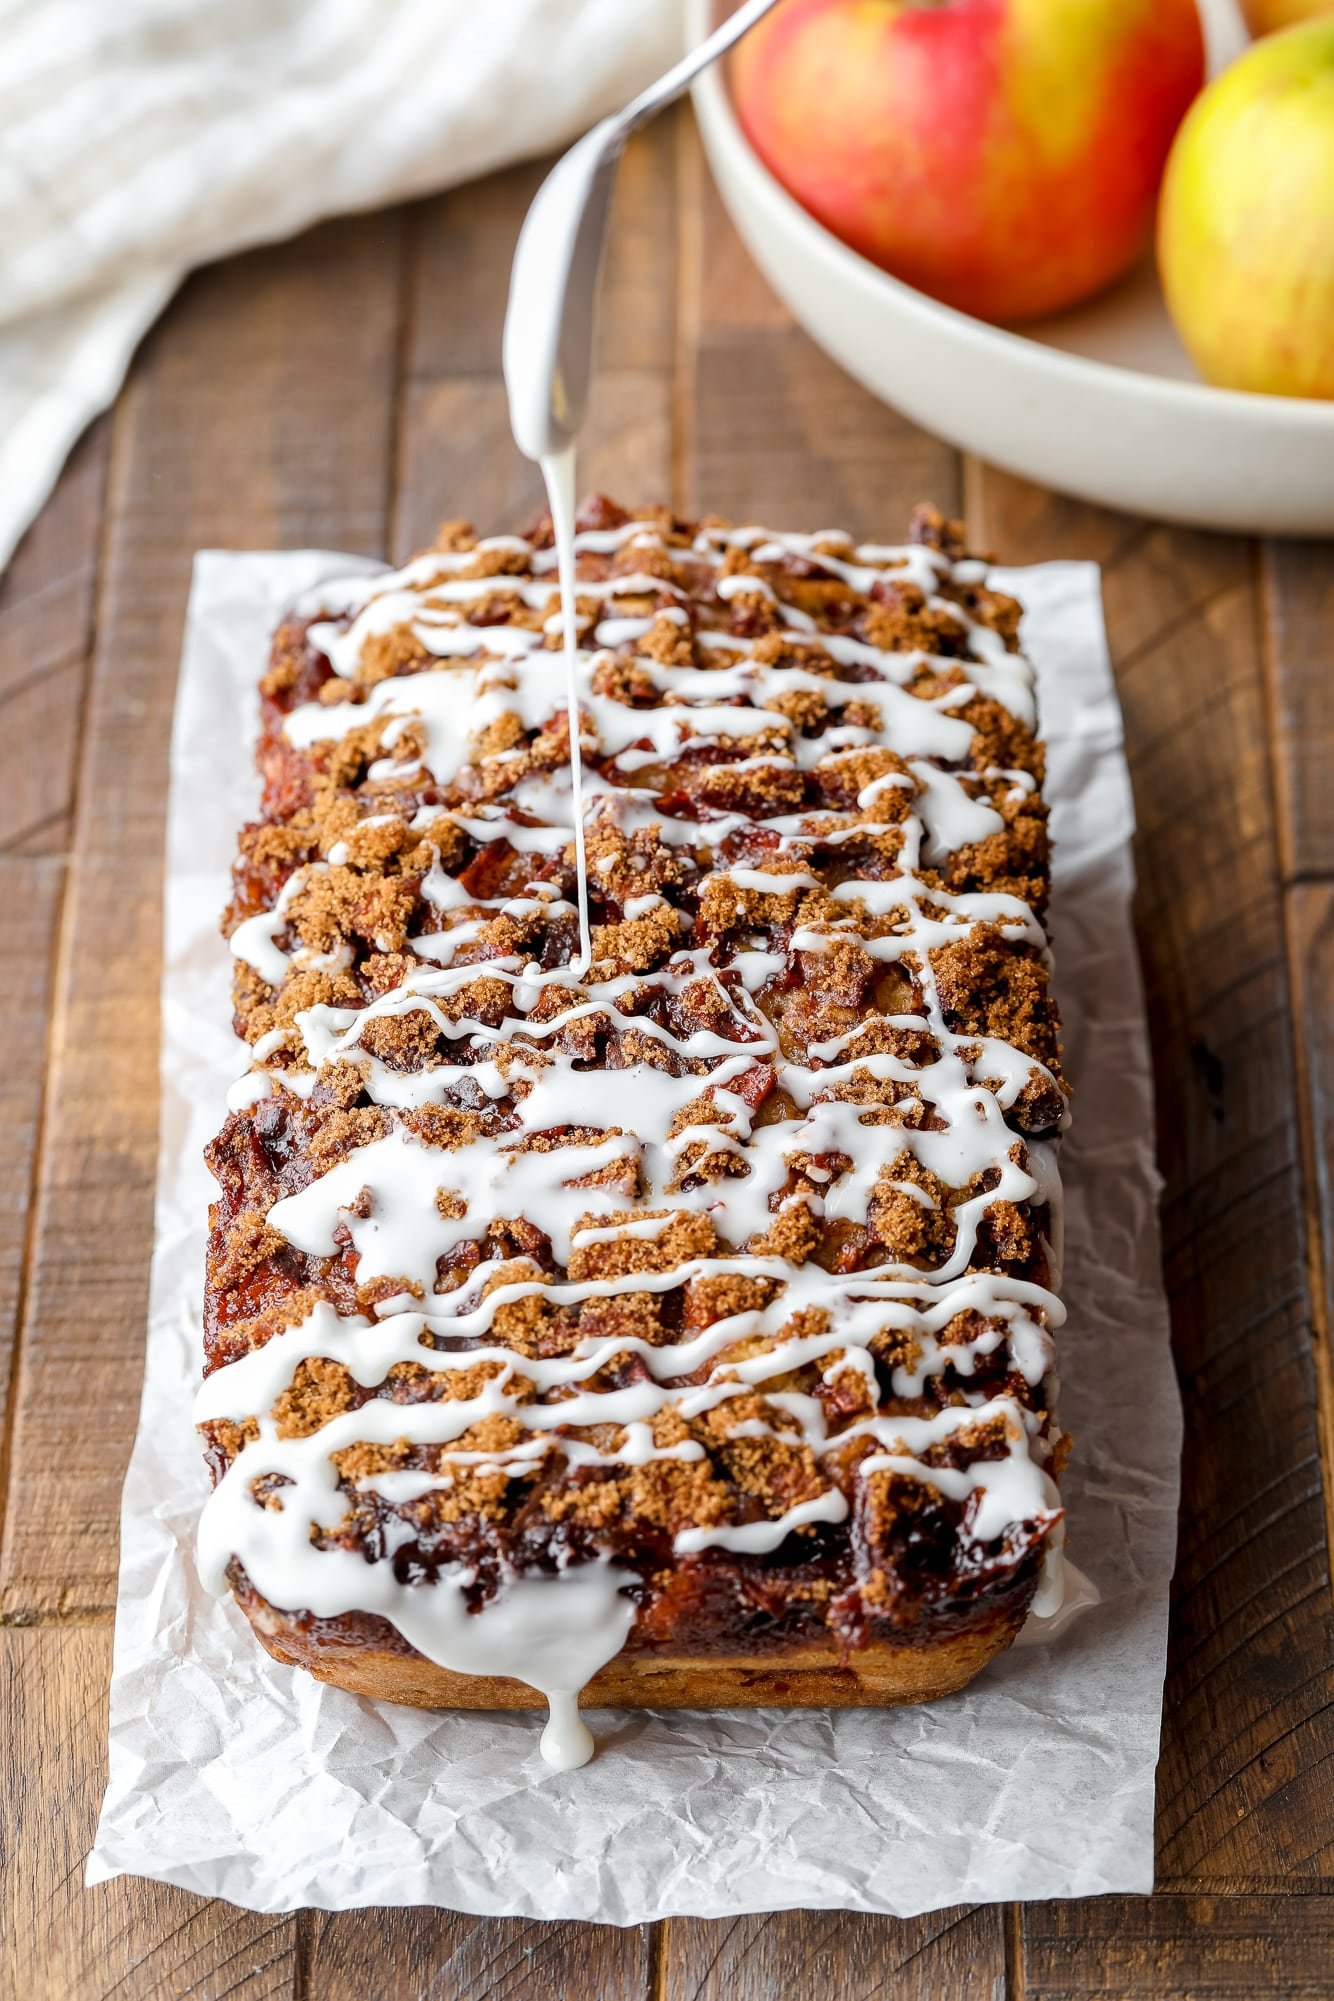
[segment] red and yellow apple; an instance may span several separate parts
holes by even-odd
[[[1004,323],[1051,313],[1097,291],[1129,266],[1150,236],[1159,180],[1177,126],[1204,78],[1204,51],[1195,0],[786,0],[737,48],[733,91],[741,122],[761,158],[797,199],[840,238],[899,278],[964,311]]]
[[[1321,16],[1334,13],[1334,0],[1241,0],[1241,9],[1250,33],[1257,38]]]
[[[1159,265],[1168,306],[1185,346],[1206,379],[1221,386],[1284,395],[1334,399],[1334,19],[1292,29],[1257,43],[1212,83],[1190,112],[1173,147],[1164,183],[1158,230]]]

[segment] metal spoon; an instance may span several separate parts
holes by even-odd
[[[698,74],[734,44],[776,4],[776,0],[747,0],[726,22],[621,111],[601,121],[562,157],[540,188],[524,222],[515,253],[503,341],[503,362],[513,432],[520,450],[531,459],[550,461],[573,444],[586,414],[591,377],[597,289],[615,175],[628,137],[685,91]]]

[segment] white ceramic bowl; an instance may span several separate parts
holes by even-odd
[[[1219,390],[1199,381],[1176,340],[1150,264],[1089,305],[1016,335],[949,308],[894,279],[839,241],[786,193],[751,148],[732,110],[722,69],[716,66],[695,85],[695,103],[707,154],[726,206],[742,238],[779,296],[816,341],[869,390],[958,447],[1055,488],[1138,514],[1235,531],[1315,535],[1334,534],[1334,403]],[[688,0],[692,38],[703,36],[712,18],[711,0]]]

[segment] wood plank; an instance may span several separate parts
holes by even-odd
[[[1334,1898],[1313,1895],[1278,1899],[1242,1896],[1159,1896],[1152,1899],[1114,1898],[1023,1906],[1022,1928],[1024,1954],[1023,2001],[1125,2001],[1125,1996],[1154,2001],[1251,2001],[1262,1993],[1266,2001],[1328,2001],[1334,1964]]]
[[[408,382],[420,376],[497,376],[510,269],[521,220],[551,163],[541,160],[525,162],[425,201],[413,211],[414,277],[406,326],[404,366]]]
[[[665,1928],[658,1996],[661,2001],[769,2001],[769,1997],[825,1995],[839,2001],[967,2001],[993,2001],[1003,1990],[1003,1909],[995,1906],[946,1910],[908,1921],[844,1912],[792,1912],[722,1921],[671,1921]]]
[[[691,512],[713,512],[778,528],[833,526],[885,540],[903,532],[915,503],[929,499],[956,514],[963,498],[959,454],[872,397],[828,359],[793,322],[753,265],[701,167],[697,136],[682,141],[684,186],[681,264],[683,384],[678,453],[682,504]]]
[[[1307,1194],[1308,1261],[1315,1316],[1314,1355],[1322,1412],[1321,1439],[1329,1545],[1334,1549],[1334,1020],[1329,999],[1334,992],[1334,882],[1300,883],[1288,890],[1285,902],[1299,1082],[1298,1106]],[[1334,680],[1326,699],[1334,708]]]
[[[1194,1884],[1283,1879],[1290,1890],[1314,1887],[1334,1875],[1334,1849],[1326,1803],[1334,1742],[1330,1697],[1329,1562],[1321,1478],[1300,1151],[1293,1111],[1297,1087],[1254,562],[1245,542],[1160,528],[1127,531],[1124,521],[1046,495],[983,467],[969,477],[981,536],[1012,562],[1086,553],[1105,560],[1105,597],[1139,820],[1137,921],[1156,1062],[1165,1270],[1187,1415],[1183,1506],[1159,1793],[1159,1881]]]
[[[1274,708],[1274,741],[1279,798],[1282,866],[1287,879],[1334,875],[1334,790],[1329,781],[1334,762],[1334,550],[1329,541],[1266,543],[1263,562]]]
[[[514,248],[527,208],[553,161],[528,161],[418,204],[413,212],[415,276],[405,361],[407,377],[499,377],[502,331]],[[630,141],[619,174],[602,280],[599,368],[670,373],[675,343],[672,305],[676,290],[676,130],[673,116],[656,122]]]
[[[35,676],[53,673],[88,654],[102,519],[109,440],[109,422],[105,418],[94,424],[75,448],[49,500],[21,542],[0,582],[0,701]],[[5,731],[0,753],[7,758],[15,748],[11,732]],[[29,743],[21,748],[29,759],[41,749]]]
[[[0,1762],[0,1824],[4,1830],[4,1867],[0,1871],[0,1993],[29,2001],[101,2001],[113,1995],[156,2001],[273,2001],[291,1993],[295,1968],[293,1919],[257,1916],[174,1889],[126,1877],[85,1891],[82,1877],[104,1782],[105,1693],[110,1669],[111,1630],[86,1627],[0,1632],[0,1706],[6,1755]]]
[[[0,854],[26,847],[32,837],[64,826],[71,804],[86,673],[86,656],[76,655],[56,667],[38,671],[8,692],[0,706],[0,724],[6,748],[4,782],[0,787]]]
[[[1328,543],[1268,543],[1262,561],[1281,865],[1290,886],[1284,900],[1298,1076],[1298,1116],[1307,1197],[1306,1219],[1309,1280],[1315,1315],[1314,1359],[1322,1408],[1321,1444],[1329,1544],[1334,1549],[1334,1090],[1329,998],[1334,967],[1334,807],[1327,778],[1334,755],[1334,556]]]
[[[693,449],[688,454],[687,506],[744,521],[761,520],[774,527],[837,526],[857,535],[891,539],[903,533],[915,502],[932,498],[948,512],[959,511],[961,491],[957,454],[863,392],[794,327],[711,331],[706,322],[697,347]]]
[[[677,360],[679,133],[685,115],[679,112],[661,117],[635,136],[626,151],[618,176],[602,280],[595,401],[604,372],[642,371],[670,380]]]
[[[650,2001],[652,1975],[652,1927],[625,1928],[557,1921],[489,1920],[443,1911],[409,1910],[314,1915],[301,2001],[459,2001],[538,2001],[538,1996],[567,2001]]]
[[[500,365],[500,341],[514,242],[546,163],[529,163],[419,206],[413,215],[413,269],[403,365],[405,384],[396,457],[393,552],[400,561],[429,541],[441,520],[464,514],[486,533],[522,526],[546,505],[540,474],[512,443]],[[676,266],[676,135],[670,117],[633,139],[622,164],[605,262],[599,325],[599,363],[587,428],[579,444],[579,492],[604,491],[627,501],[660,499],[669,492],[672,449]]]
[[[447,377],[411,381],[406,392],[395,530],[395,558],[400,561],[430,542],[440,521],[465,515],[484,533],[522,528],[546,507],[539,469],[519,454],[509,437],[504,387],[499,380]],[[659,500],[670,490],[672,455],[672,405],[670,383],[660,375],[624,369],[599,377],[594,406],[578,453],[577,472],[580,494],[601,491],[626,502]]]
[[[156,1150],[160,873],[167,745],[191,556],[198,546],[328,545],[375,550],[383,546],[397,327],[400,228],[397,219],[359,218],[203,273],[189,284],[141,353],[117,412],[104,589],[89,696],[87,730],[52,1037],[49,1114],[18,1381],[11,1493],[0,1567],[5,1615],[24,1619],[106,1608],[113,1602],[119,1487],[137,1408]],[[356,313],[329,311],[333,290],[356,297]],[[72,1422],[73,1395],[99,1415],[96,1423]]]
[[[0,1421],[0,1513],[2,1517],[10,1452],[10,1389],[23,1296],[23,1283],[44,1090],[44,1062],[49,1024],[54,947],[65,869],[61,856],[15,857],[0,857],[0,944],[6,960],[6,1030],[15,1047],[34,1051],[32,1062],[5,1064],[0,1071]]]
[[[5,1028],[15,1047],[34,1052],[31,1062],[6,1064],[0,1070],[0,1399],[6,1395],[13,1339],[19,1310],[43,1087],[43,1064],[50,1009],[51,965],[64,871],[63,859],[55,855],[18,859],[0,856],[0,907],[4,914],[1,936],[6,968]],[[3,1468],[0,1464],[0,1491],[3,1495]]]
[[[0,1515],[3,1511],[10,1440],[10,1388],[39,1140],[56,939],[65,878],[65,853],[89,653],[109,433],[105,423],[96,425],[76,450],[45,509],[20,545],[0,584],[0,946],[6,968],[6,1024],[10,1047],[27,1055],[0,1070]]]
[[[683,122],[680,171],[689,190],[688,211],[683,207],[682,226],[688,233],[688,253],[695,260],[694,292],[707,300],[709,329],[716,334],[726,330],[791,329],[792,316],[752,259],[733,226],[705,158],[697,128],[692,120]]]

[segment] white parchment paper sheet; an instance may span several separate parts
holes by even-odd
[[[139,1432],[126,1484],[110,1729],[110,1780],[87,1880],[137,1872],[264,1911],[432,1903],[472,1912],[629,1922],[798,1907],[843,1907],[909,1915],[957,1902],[1149,1891],[1167,1602],[1175,1539],[1180,1418],[1159,1269],[1150,1071],[1129,904],[1132,807],[1094,567],[1060,563],[1000,576],[1028,607],[1024,637],[1038,669],[1057,857],[1053,926],[1077,1119],[1062,1158],[1067,1192],[1063,1414],[1078,1440],[1066,1487],[1072,1551],[1101,1587],[1103,1603],[1054,1644],[1013,1651],[964,1693],[929,1707],[890,1711],[595,1714],[600,1755],[583,1771],[554,1774],[538,1758],[536,1718],[525,1713],[427,1713],[371,1704],[272,1663],[236,1609],[205,1594],[194,1571],[193,1537],[206,1483],[189,1414],[198,1373],[205,1211],[213,1187],[200,1154],[221,1123],[225,1086],[244,1066],[229,1026],[229,962],[217,931],[237,829],[255,810],[251,746],[266,639],[286,602],[322,578],[374,566],[318,552],[249,555],[205,552],[196,561],[174,731],[166,888],[161,1147],[146,1377]]]

